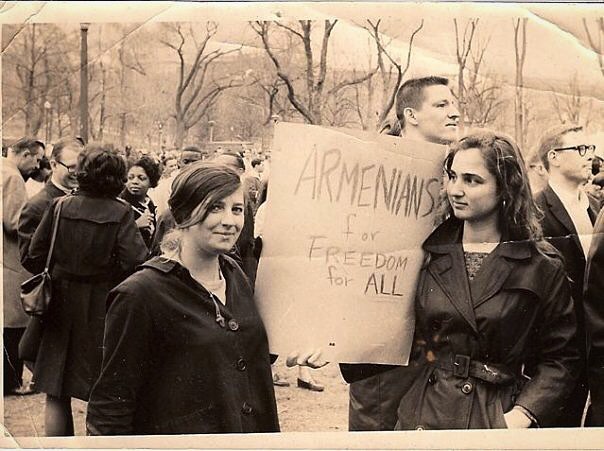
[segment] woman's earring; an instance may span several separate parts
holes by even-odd
[[[506,206],[506,201],[504,198],[502,201],[502,206],[505,210]]]

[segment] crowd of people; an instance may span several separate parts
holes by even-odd
[[[289,384],[272,372],[266,332],[254,301],[254,283],[261,252],[268,184],[265,158],[224,149],[212,155],[195,145],[156,157],[67,137],[55,142],[44,166],[45,143],[27,137],[7,146],[3,163],[4,312],[4,394],[24,394],[31,389],[46,394],[45,431],[48,436],[74,435],[71,397],[87,401],[87,433],[94,435],[279,432],[274,386]],[[598,160],[589,131],[579,125],[564,125],[544,132],[533,152],[525,152],[505,133],[474,129],[459,137],[459,112],[447,79],[434,76],[407,80],[397,92],[396,119],[382,128],[383,133],[445,146],[441,200],[434,230],[422,245],[426,257],[417,286],[415,302],[416,328],[409,366],[340,363],[341,374],[350,385],[349,431],[604,426],[604,268],[604,214],[593,170]],[[24,387],[17,345],[31,323],[19,303],[19,283],[44,269],[56,224],[57,232],[51,264],[52,300],[42,322],[41,340],[32,367],[34,387]],[[318,391],[324,390],[308,371],[326,365],[320,350],[299,350],[286,357],[288,365],[299,365],[298,387]],[[28,193],[26,179],[36,177],[38,186]]]

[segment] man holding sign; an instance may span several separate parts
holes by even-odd
[[[342,375],[350,384],[349,431],[360,431],[393,430],[397,420],[397,409],[404,392],[413,381],[412,371],[409,367],[375,365],[363,364],[355,365],[341,364]],[[409,80],[402,85],[397,94],[396,109],[397,117],[401,126],[401,136],[414,140],[447,145],[457,139],[459,112],[446,78],[436,77],[426,77]],[[368,373],[376,375],[367,377]]]
[[[432,232],[441,183],[445,149],[442,145],[456,139],[458,113],[447,80],[439,77],[408,80],[398,92],[397,114],[403,126],[403,139],[354,131],[338,130],[299,124],[278,124],[275,133],[272,188],[269,200],[263,250],[256,287],[259,308],[266,326],[272,354],[289,355],[288,362],[319,366],[314,352],[290,357],[293,350],[323,349],[321,360],[343,362],[343,375],[349,381],[385,373],[351,385],[350,430],[393,430],[398,406],[411,372],[401,365],[407,365],[414,331],[414,293],[423,258],[421,243]]]

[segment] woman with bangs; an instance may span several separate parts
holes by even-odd
[[[578,360],[575,335],[576,327],[568,283],[562,264],[553,249],[543,242],[525,167],[518,147],[510,138],[489,132],[481,132],[467,136],[454,146],[444,162],[447,175],[444,222],[424,241],[423,247],[427,254],[427,262],[421,272],[416,295],[416,330],[410,366],[417,372],[417,378],[404,396],[399,407],[397,429],[525,428],[551,425],[563,406],[574,385]]]
[[[87,415],[87,430],[90,435],[171,434],[274,432],[279,430],[266,333],[253,299],[252,289],[244,273],[234,260],[226,255],[233,247],[243,227],[245,203],[242,184],[238,173],[229,167],[204,161],[191,166],[176,176],[168,204],[176,222],[176,229],[164,238],[161,255],[146,262],[141,269],[113,290],[109,295],[105,337],[105,350],[101,374],[92,392]]]

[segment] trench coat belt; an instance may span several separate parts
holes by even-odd
[[[468,355],[456,354],[451,358],[452,362],[441,360],[436,360],[429,362],[430,365],[444,370],[452,372],[454,376],[461,378],[474,377],[486,382],[498,385],[507,385],[513,383],[516,379],[514,374],[505,364],[485,363],[471,359]]]

